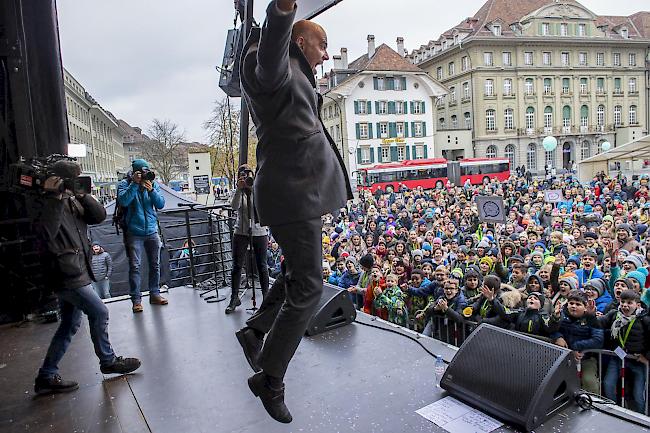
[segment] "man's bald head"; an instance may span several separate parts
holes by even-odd
[[[319,25],[311,21],[306,20],[302,20],[295,23],[292,30],[291,40],[299,46],[309,63],[315,72],[317,66],[329,59],[327,52],[327,36],[325,30]]]

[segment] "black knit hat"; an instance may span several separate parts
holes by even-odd
[[[79,164],[75,162],[66,160],[61,160],[54,163],[51,168],[53,174],[60,177],[69,179],[77,177],[81,174],[81,168]]]
[[[545,300],[546,299],[544,294],[540,292],[532,292],[529,294],[529,298],[530,296],[534,296],[538,298],[540,302],[540,306],[544,308]]]
[[[367,254],[360,258],[359,263],[359,264],[365,268],[370,269],[374,264],[374,259],[372,255],[371,254]]]

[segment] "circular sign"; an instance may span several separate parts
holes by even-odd
[[[486,201],[483,205],[483,207],[484,215],[488,217],[493,218],[499,216],[500,212],[500,209],[498,204],[494,202],[490,201]]]
[[[561,199],[560,193],[556,191],[551,191],[547,192],[547,199],[550,201],[556,201]]]

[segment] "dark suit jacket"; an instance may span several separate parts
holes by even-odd
[[[243,94],[249,106],[259,140],[257,148],[257,171],[254,187],[259,224],[272,226],[313,219],[343,207],[348,199],[352,199],[352,192],[343,160],[333,141],[323,126],[320,116],[322,97],[316,91],[316,83],[313,71],[299,47],[290,41],[290,37],[295,13],[284,13],[277,8],[274,0],[267,9],[267,18],[262,28],[260,41],[250,40],[243,50],[241,72]]]

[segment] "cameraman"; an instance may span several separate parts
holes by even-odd
[[[146,176],[152,177],[153,173],[149,169],[149,164],[144,159],[137,159],[132,162],[132,174],[118,184],[117,203],[125,208],[125,217],[126,227],[124,233],[125,244],[129,261],[129,274],[130,294],[133,305],[132,312],[137,313],[142,312],[140,264],[143,250],[146,253],[149,265],[148,280],[149,300],[150,304],[164,305],[168,304],[168,300],[160,295],[159,283],[160,279],[160,256],[161,242],[158,231],[158,222],[157,211],[164,207],[165,201],[160,191],[159,185],[154,180],[146,180]]]
[[[266,263],[268,240],[268,229],[259,225],[254,216],[254,206],[252,186],[253,172],[248,164],[243,164],[238,168],[237,179],[237,188],[231,200],[231,207],[237,212],[237,216],[232,244],[233,258],[233,266],[231,274],[232,289],[230,302],[225,311],[226,315],[232,313],[241,303],[238,293],[240,286],[241,272],[245,263],[249,242],[249,235],[250,223],[252,219],[252,247],[263,296],[266,296],[269,285],[269,275]],[[251,208],[249,214],[248,201],[249,196]]]
[[[47,266],[46,273],[46,280],[55,291],[60,303],[60,324],[51,341],[46,357],[35,381],[34,391],[39,394],[73,391],[79,387],[76,382],[63,380],[58,373],[58,366],[81,323],[81,312],[85,313],[88,317],[91,338],[96,354],[99,359],[101,372],[105,374],[115,373],[125,374],[133,371],[140,367],[140,361],[135,358],[116,357],[110,343],[107,330],[109,317],[107,309],[93,288],[92,255],[90,242],[87,237],[87,224],[96,224],[105,220],[106,214],[104,207],[91,196],[84,194],[73,195],[69,185],[81,172],[79,165],[71,161],[58,161],[51,166],[54,176],[48,177],[44,184],[44,189],[47,194],[41,202],[41,207],[37,221],[37,230],[44,242],[45,251],[43,263]]]

